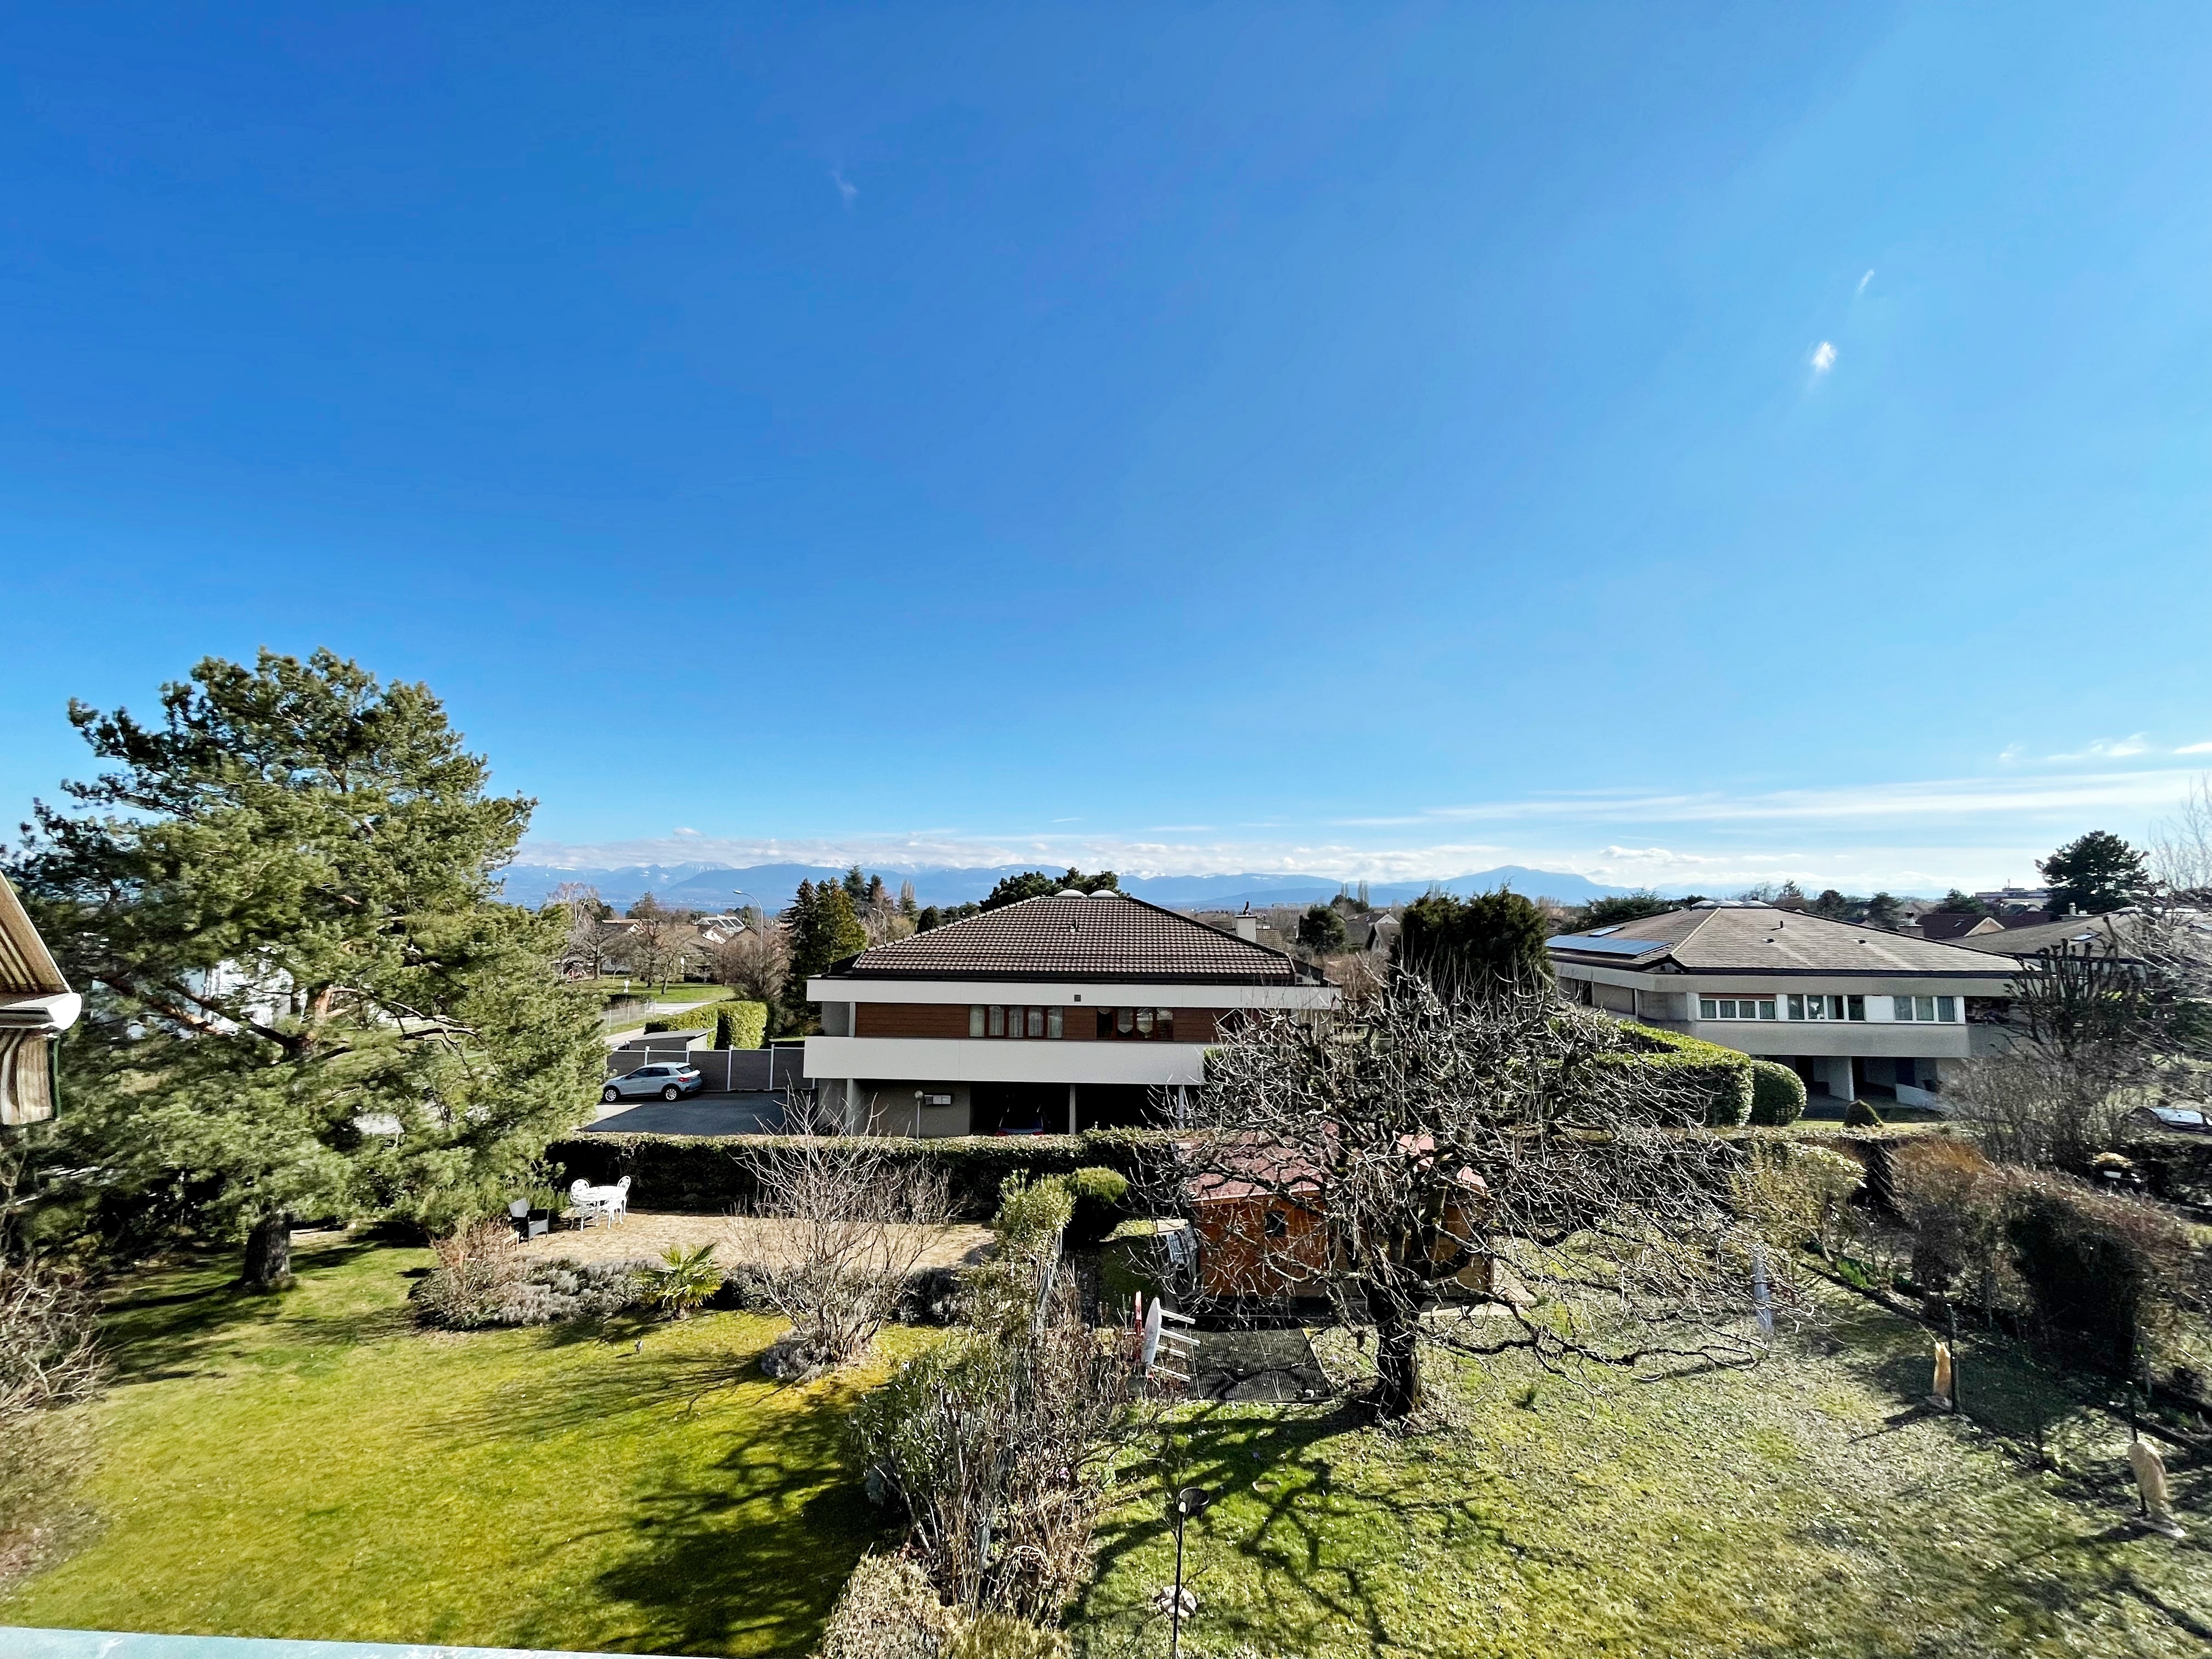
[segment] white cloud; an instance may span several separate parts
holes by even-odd
[[[672,831],[675,836],[684,837],[696,837],[701,834],[696,828],[684,827],[678,827]]]
[[[1873,269],[1869,269],[1859,281],[1855,290],[1855,298],[1863,295],[1875,273]]]
[[[2212,753],[2212,740],[2182,746],[2176,749],[2173,752],[2179,755],[2188,755]]]
[[[840,168],[833,167],[828,175],[839,193],[843,203],[848,207],[853,204],[859,192],[856,185],[847,179]]]
[[[2014,764],[2027,757],[2025,744],[2016,742],[2008,744],[1996,757],[2001,764]]]
[[[1814,349],[1809,359],[1811,368],[1816,374],[1824,374],[1832,368],[1838,357],[1837,349],[1831,342],[1822,341]]]
[[[2149,746],[2142,732],[2123,738],[2094,740],[2081,751],[2047,757],[2051,761],[2067,762],[2090,759],[2106,759],[2126,758],[2147,752]]]

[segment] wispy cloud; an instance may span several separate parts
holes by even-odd
[[[2176,749],[2173,752],[2178,755],[2212,754],[2212,740],[2182,746]]]
[[[1855,298],[1863,296],[1875,273],[1874,270],[1869,269],[1859,281],[1855,290]]]
[[[841,168],[834,167],[830,170],[829,176],[845,205],[849,208],[859,193],[858,188],[843,175]]]
[[[1825,374],[1833,368],[1838,355],[1834,343],[1824,340],[1816,346],[1809,358],[1810,366],[1816,375]]]
[[[2142,732],[2121,738],[2103,738],[2094,741],[2081,751],[2049,756],[2048,760],[2057,762],[2127,758],[2147,752],[2150,747]]]

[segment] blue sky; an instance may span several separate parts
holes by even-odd
[[[1110,862],[1126,869],[1440,877],[1509,861],[1709,887],[1780,876],[1915,890],[2028,878],[2032,856],[2090,826],[2140,836],[2212,760],[2212,11],[2203,8],[1322,8],[100,7],[19,8],[0,37],[0,811],[88,769],[64,700],[143,706],[201,654],[329,647],[438,690],[504,785],[538,796],[540,856]]]

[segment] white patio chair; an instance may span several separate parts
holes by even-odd
[[[569,1190],[570,1208],[576,1216],[580,1228],[588,1228],[595,1218],[609,1218],[609,1212],[605,1194],[611,1189],[593,1188],[588,1182],[580,1177],[572,1182]]]
[[[611,1188],[599,1189],[605,1198],[610,1221],[616,1224],[627,1219],[627,1197],[631,1183],[631,1177],[625,1175]]]

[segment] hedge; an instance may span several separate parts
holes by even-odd
[[[757,1160],[766,1152],[799,1143],[785,1137],[758,1135],[697,1137],[600,1133],[556,1141],[547,1149],[547,1158],[561,1166],[561,1183],[580,1177],[597,1184],[611,1184],[626,1174],[632,1178],[631,1200],[641,1210],[708,1214],[748,1210],[757,1199]],[[1173,1137],[1158,1130],[1097,1130],[1073,1135],[954,1137],[927,1139],[884,1137],[836,1138],[818,1143],[834,1152],[842,1148],[934,1165],[946,1175],[957,1219],[988,1222],[998,1206],[1000,1184],[1010,1175],[1023,1173],[1034,1179],[1093,1166],[1109,1169],[1134,1180],[1149,1155],[1163,1150]]]
[[[763,1046],[766,1033],[768,1007],[763,1002],[733,1000],[719,1005],[715,1028],[714,1047],[718,1049],[757,1049]]]
[[[1782,1127],[1795,1122],[1804,1112],[1808,1097],[1804,1081],[1794,1069],[1773,1061],[1756,1059],[1752,1061],[1753,1094],[1748,1122],[1761,1127]]]
[[[1692,1102],[1701,1104],[1706,1127],[1729,1127],[1743,1126],[1750,1116],[1755,1091],[1753,1057],[1702,1040],[1625,1021],[1620,1026],[1629,1052],[1605,1057],[1605,1063],[1649,1068],[1682,1089]]]
[[[699,1004],[684,1010],[648,1019],[643,1028],[647,1035],[659,1032],[714,1030],[715,1048],[757,1048],[765,1036],[767,1006],[760,1002],[726,1000]]]

